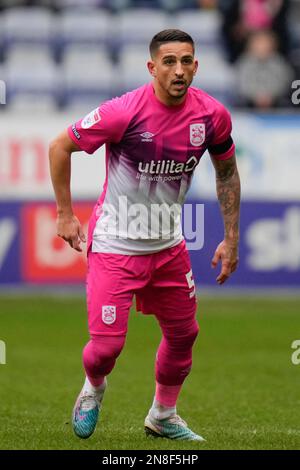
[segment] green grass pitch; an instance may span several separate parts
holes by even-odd
[[[100,421],[94,434],[89,440],[81,441],[73,435],[70,422],[71,409],[83,382],[81,351],[88,338],[84,298],[19,297],[0,297],[0,339],[6,343],[7,365],[0,365],[0,449],[99,449],[111,450],[140,449],[154,450],[227,449],[300,449],[300,414],[299,410],[300,366],[291,364],[292,342],[300,337],[300,299],[199,298],[198,318],[201,329],[194,351],[194,363],[191,375],[187,379],[178,403],[178,411],[192,429],[205,437],[207,442],[201,444],[146,438],[143,431],[143,420],[152,401],[154,389],[154,356],[161,336],[154,317],[131,313],[127,343],[109,380]]]

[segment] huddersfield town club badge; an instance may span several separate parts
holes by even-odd
[[[116,319],[116,306],[102,306],[102,319],[105,324],[110,325],[114,323]]]
[[[201,123],[197,123],[195,124],[191,124],[190,127],[190,141],[192,145],[196,147],[200,146],[204,143],[205,139],[205,124]]]

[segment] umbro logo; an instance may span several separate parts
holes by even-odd
[[[150,132],[145,132],[139,135],[142,137],[142,142],[152,142],[153,140],[153,136],[154,138],[155,134],[153,134]]]

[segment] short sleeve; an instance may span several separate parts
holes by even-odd
[[[68,133],[71,139],[78,145],[80,149],[90,154],[94,153],[99,148],[106,143],[118,143],[122,138],[128,126],[130,117],[128,112],[122,102],[122,98],[116,98],[104,103],[77,122],[68,128]]]
[[[215,112],[214,121],[214,137],[208,148],[209,153],[213,158],[221,160],[225,160],[231,158],[235,151],[235,145],[231,136],[232,126],[231,117],[229,111],[219,102]]]

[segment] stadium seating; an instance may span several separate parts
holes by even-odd
[[[143,45],[138,46],[128,45],[122,49],[122,54],[120,55],[119,70],[118,76],[119,78],[117,85],[119,92],[126,92],[130,90],[138,87],[150,81],[151,77],[147,68],[146,62],[149,55],[148,47]]]
[[[219,41],[219,35],[221,19],[219,13],[216,11],[203,11],[201,10],[197,11],[187,10],[176,14],[173,24],[181,30],[186,31],[192,36],[195,42],[199,44],[199,46],[208,45],[217,45]]]
[[[148,44],[154,34],[161,30],[165,29],[168,25],[168,17],[166,13],[151,9],[144,9],[132,9],[123,11],[117,16],[115,28],[117,45],[120,47],[126,44]]]
[[[2,25],[3,23],[3,19],[1,15],[0,16],[0,62],[2,61],[3,51],[3,29]]]
[[[7,83],[7,90],[9,100],[14,98],[17,94],[29,93],[34,97],[43,96],[53,96],[56,100],[59,95],[59,74],[57,66],[53,61],[51,53],[47,46],[40,46],[16,45],[11,48],[9,56],[4,65],[4,76]]]
[[[227,104],[231,102],[234,83],[234,73],[231,67],[225,60],[222,51],[211,47],[205,47],[200,50],[198,55],[199,65],[198,72],[194,80],[194,85],[205,90],[207,93],[211,94],[216,98]]]
[[[199,9],[199,2],[196,0],[159,0],[161,7],[162,8],[166,10],[171,12],[174,11],[181,11],[190,9],[194,10]]]
[[[120,9],[129,8],[159,8],[163,9],[167,11],[172,11],[180,9],[193,8],[197,7],[197,0],[108,0],[107,4],[108,3],[110,7],[116,10]]]
[[[37,97],[36,93],[23,92],[19,92],[11,96],[9,104],[9,110],[16,111],[20,113],[25,112],[28,116],[28,113],[42,113],[49,112],[57,110],[58,105],[57,100],[54,96],[45,94],[39,94]]]
[[[69,46],[66,50],[64,54],[61,73],[63,78],[62,84],[64,95],[64,104],[70,106],[79,101],[80,102],[86,101],[88,103],[109,98],[115,93],[115,83],[116,75],[115,68],[108,55],[105,47],[82,45],[80,46]]]
[[[188,30],[200,45],[197,52],[200,59],[200,73],[195,82],[196,86],[202,86],[209,92],[215,92],[222,98],[229,96],[229,89],[232,83],[230,71],[221,54],[217,52],[218,40],[219,17],[215,12],[189,11],[173,14],[158,9],[141,7],[122,10],[115,14],[103,8],[90,8],[94,6],[107,6],[105,2],[94,0],[83,1],[77,0],[55,0],[55,6],[63,8],[59,15],[43,7],[12,8],[6,10],[0,17],[4,25],[1,29],[0,38],[0,48],[2,37],[6,60],[2,70],[8,80],[9,102],[14,108],[21,109],[32,96],[39,96],[41,108],[48,105],[52,107],[54,102],[69,108],[89,109],[94,104],[137,87],[151,80],[146,65],[149,41],[157,31],[170,27],[177,27]],[[127,0],[117,0],[109,3],[116,7],[126,6]],[[86,8],[64,8],[82,4]],[[158,0],[166,6],[169,0]],[[172,4],[178,6],[181,0]]]
[[[22,6],[26,5],[26,0],[0,0],[0,6],[3,8],[13,7]]]
[[[128,6],[132,8],[159,8],[161,7],[161,3],[160,0],[131,0]]]
[[[63,11],[57,22],[58,26],[58,47],[64,47],[70,44],[89,44],[93,45],[98,44],[105,44],[108,48],[110,45],[113,27],[111,14],[105,10],[101,9],[97,10],[91,9],[83,10],[74,9]]]
[[[188,31],[196,42],[196,54],[200,64],[199,71],[194,83],[228,104],[232,104],[233,71],[224,58],[219,34],[221,19],[217,10],[190,9],[196,4],[195,0],[51,0],[30,1],[33,6],[26,6],[27,0],[0,0],[0,7],[11,7],[0,11],[0,79],[6,79],[10,106],[20,110],[34,95],[39,97],[40,107],[52,107],[57,103],[62,106],[87,109],[94,104],[139,86],[151,80],[146,65],[149,42],[155,33],[166,28],[178,28]],[[300,33],[298,17],[290,20],[294,41],[294,46],[292,51],[294,63],[300,69]],[[33,108],[39,105],[32,103]]]
[[[85,7],[83,8],[90,7],[99,7],[106,6],[109,2],[106,0],[53,0],[52,2],[54,6],[61,9],[65,8],[69,8],[71,7],[75,9],[77,7]]]
[[[22,43],[37,44],[46,44],[50,45],[53,43],[56,33],[55,22],[52,14],[48,9],[40,7],[35,7],[27,8],[12,8],[5,11],[2,16],[2,39],[6,50],[13,45]]]

